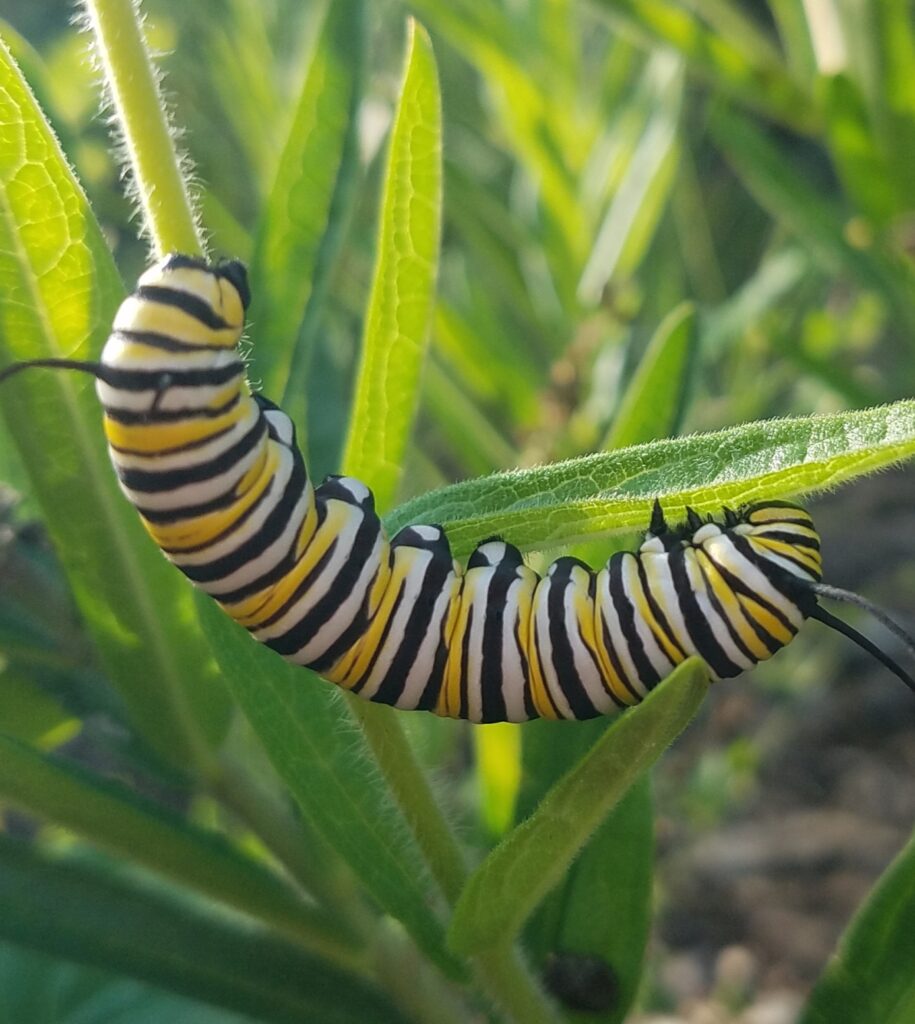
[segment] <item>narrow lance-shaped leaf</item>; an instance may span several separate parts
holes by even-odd
[[[487,536],[500,535],[522,548],[540,549],[566,545],[593,535],[646,526],[654,499],[660,498],[671,520],[681,515],[688,504],[705,513],[718,513],[723,505],[816,492],[915,455],[915,399],[875,408],[829,415],[760,421],[708,434],[659,441],[528,470],[521,470],[463,482],[422,496],[398,508],[385,522],[392,531],[409,523],[435,522],[447,525],[453,551],[460,558]]]
[[[538,963],[548,964],[550,953],[582,954],[601,959],[612,971],[615,995],[610,1020],[623,1020],[638,989],[651,917],[654,831],[654,820],[650,781],[647,774],[638,781],[598,827],[566,874],[565,880],[546,896],[525,928],[525,942]],[[583,758],[609,727],[608,719],[598,719],[569,729],[565,723],[540,720],[524,725],[524,783],[519,798],[519,820],[528,816],[553,784]]]
[[[80,768],[43,755],[15,740],[0,734],[0,795],[4,800],[73,831],[101,847],[121,855],[289,932],[311,949],[349,959],[348,945],[352,940],[330,916],[304,903],[298,895],[259,863],[241,854],[219,834],[207,832],[115,783],[93,777]]]
[[[903,263],[897,262],[891,254],[882,252],[879,243],[867,248],[854,248],[846,234],[846,213],[812,184],[806,182],[803,176],[748,118],[719,107],[711,120],[712,135],[744,183],[760,204],[803,242],[831,271],[849,273],[859,282],[883,294],[895,313],[906,326],[910,335],[915,331],[915,316],[912,297],[915,292],[915,273]]]
[[[841,940],[838,950],[815,987],[799,1024],[855,1024],[870,1020],[886,1024],[906,1024],[915,1018],[915,872],[915,840],[911,840],[883,876]]]
[[[746,41],[714,31],[704,24],[696,13],[684,9],[670,0],[592,0],[595,6],[606,11],[613,20],[633,28],[639,35],[657,43],[673,47],[684,55],[692,72],[724,93],[738,99],[743,103],[801,131],[808,131],[815,127],[818,119],[816,109],[769,49],[745,46]]]
[[[385,911],[402,922],[417,943],[444,968],[454,974],[460,970],[444,950],[442,926],[432,909],[434,888],[408,826],[385,787],[364,738],[349,718],[337,689],[304,668],[283,663],[275,654],[257,644],[204,596],[198,596],[198,611],[232,692],[259,737],[276,770],[311,823],[354,870],[368,893]]]
[[[289,130],[259,225],[251,271],[252,308],[249,315],[254,329],[256,374],[263,380],[265,392],[279,402],[305,311],[314,294],[322,242],[330,231],[338,233],[338,218],[332,216],[333,201],[340,174],[352,174],[355,152],[348,153],[348,141],[354,130],[364,57],[362,46],[364,13],[362,0],[339,0],[329,5],[309,58]],[[325,278],[329,261],[325,259],[320,269]]]
[[[606,449],[621,448],[634,444],[647,442],[673,434],[683,412],[696,346],[696,318],[694,306],[684,303],[669,313],[656,330],[624,395],[613,424],[602,447]]]
[[[82,614],[97,643],[105,666],[124,698],[133,723],[158,752],[182,768],[206,758],[205,743],[219,738],[227,722],[228,705],[202,640],[194,625],[188,589],[156,550],[118,489],[104,448],[99,407],[86,380],[61,373],[33,371],[0,389],[0,402],[31,479]],[[4,361],[52,356],[93,358],[101,349],[122,290],[103,236],[42,114],[5,49],[0,45],[0,320],[0,348]]]
[[[666,206],[676,169],[679,149],[676,136],[683,85],[682,63],[667,52],[656,56],[651,69],[657,82],[653,88],[656,101],[624,175],[606,212],[578,285],[578,297],[584,302],[596,305],[609,281],[632,274],[644,257]]]
[[[439,243],[441,196],[441,108],[435,62],[429,38],[423,28],[411,20],[405,76],[389,144],[376,264],[365,323],[361,362],[344,462],[345,471],[371,481],[379,508],[388,507],[394,497],[417,402],[420,373],[425,355],[433,305]]]
[[[104,872],[72,858],[52,857],[0,836],[0,937],[47,953],[129,975],[214,1004],[253,1015],[257,1020],[288,1024],[309,1020],[330,1024],[356,1024],[367,1020],[403,1024],[404,1019],[380,990],[356,974],[341,969],[286,942],[262,926],[189,898],[179,891],[112,876],[110,868]]]
[[[495,849],[471,877],[455,909],[449,933],[449,943],[456,952],[476,951],[510,942],[542,898],[557,884],[588,838],[610,810],[689,722],[708,688],[706,668],[696,659],[690,659],[649,695],[641,705],[623,714],[581,762],[551,789],[534,812]]]

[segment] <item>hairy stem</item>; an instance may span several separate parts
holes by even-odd
[[[201,256],[203,248],[192,206],[158,86],[157,77],[143,38],[137,5],[131,0],[86,0],[86,10],[124,144],[143,212],[143,219],[158,255],[173,251]]]
[[[451,907],[455,904],[467,880],[468,871],[463,852],[435,799],[427,776],[420,765],[402,729],[389,710],[353,698],[350,703],[378,762],[379,767],[406,817],[434,877]],[[520,952],[512,948],[486,951],[473,959],[476,976],[492,1000],[504,1009],[517,1024],[554,1024],[558,1019],[547,1002],[539,986],[527,969]]]

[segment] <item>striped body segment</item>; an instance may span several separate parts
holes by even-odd
[[[668,528],[657,505],[650,530],[637,553],[618,553],[598,572],[571,558],[559,558],[542,578],[525,564],[518,549],[498,539],[481,543],[463,569],[453,560],[445,532],[438,526],[410,526],[388,540],[366,485],[347,477],[331,477],[315,488],[296,444],[292,421],[276,406],[250,391],[237,349],[248,299],[244,269],[238,262],[211,266],[188,257],[170,256],[146,272],[119,312],[101,359],[106,380],[97,382],[111,454],[122,488],[167,557],[257,639],[284,657],[369,700],[480,722],[591,718],[637,703],[680,662],[697,653],[717,678],[735,676],[789,644],[809,611],[804,584],[822,578],[818,538],[808,513],[793,504],[774,502],[752,505],[712,522],[692,514],[684,527]]]

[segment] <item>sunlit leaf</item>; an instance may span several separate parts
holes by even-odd
[[[471,877],[457,905],[449,931],[449,944],[458,952],[476,951],[511,941],[540,900],[557,884],[583,845],[611,809],[689,722],[707,690],[708,681],[704,665],[692,658],[675,672],[637,707],[623,714],[584,758],[548,792],[532,815],[523,822],[489,855]]]
[[[431,321],[438,256],[441,209],[441,106],[434,55],[426,31],[412,21],[402,90],[389,145],[375,269],[365,324],[361,362],[344,460],[345,471],[371,482],[379,509],[389,506],[394,496],[418,398],[419,378],[425,355]]]
[[[104,446],[100,412],[90,384],[71,375],[34,372],[0,390],[3,411],[35,489],[82,614],[97,643],[106,669],[125,699],[135,725],[161,754],[184,768],[205,756],[200,750],[220,736],[227,722],[228,705],[194,621],[187,587],[161,557],[117,487]],[[0,347],[5,362],[44,356],[91,357],[98,355],[122,293],[119,279],[99,229],[53,135],[5,49],[0,47]]]
[[[553,548],[598,534],[646,526],[655,497],[661,499],[670,519],[676,519],[688,504],[703,512],[720,512],[722,505],[813,493],[915,455],[915,399],[866,410],[832,415],[760,421],[709,434],[660,441],[540,467],[471,480],[435,491],[402,505],[386,519],[392,531],[412,522],[446,523],[454,552],[461,557],[487,536],[500,535],[523,549]]]

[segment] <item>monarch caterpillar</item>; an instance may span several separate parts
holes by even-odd
[[[309,477],[289,418],[274,403],[250,391],[238,347],[250,298],[245,268],[237,260],[215,264],[175,253],[148,269],[119,309],[99,363],[46,358],[13,365],[0,373],[0,381],[30,365],[78,370],[94,375],[110,452],[122,489],[167,557],[251,634],[276,652],[369,700],[483,723],[536,718],[587,719],[633,705],[690,654],[702,657],[714,678],[732,677],[774,654],[792,640],[806,617],[816,618],[854,640],[915,690],[915,681],[878,646],[818,605],[818,596],[850,601],[867,608],[912,650],[914,641],[865,599],[821,584],[820,544],[811,516],[799,506],[781,500],[756,503],[711,520],[689,510],[685,524],[670,528],[657,501],[646,538],[637,552],[616,553],[599,572],[568,556],[557,559],[542,578],[525,564],[518,549],[498,538],[483,541],[463,569],[454,562],[444,530],[436,525],[409,526],[387,539],[366,485],[349,477],[330,477],[316,488]]]

